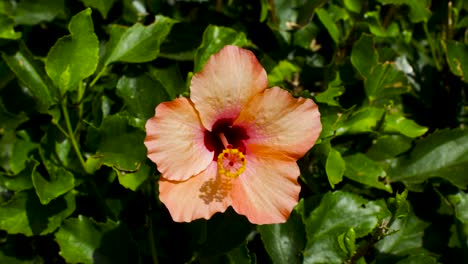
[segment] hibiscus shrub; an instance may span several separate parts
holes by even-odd
[[[400,263],[468,263],[468,134],[467,130],[468,30],[468,0],[389,0],[232,0],[228,1],[162,0],[7,0],[0,3],[0,263]]]

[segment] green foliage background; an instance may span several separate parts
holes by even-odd
[[[467,125],[468,39],[468,0],[256,0],[180,1],[170,0],[1,0],[0,9],[0,263],[369,263],[468,263],[468,136]],[[286,224],[256,226],[230,210],[209,220],[198,220],[191,223],[174,223],[163,204],[158,200],[157,169],[146,157],[144,124],[159,103],[187,94],[191,76],[200,69],[209,57],[229,43],[253,50],[267,71],[270,84],[289,90],[293,95],[313,98],[319,105],[323,126],[321,137],[312,150],[300,161],[301,200]]]

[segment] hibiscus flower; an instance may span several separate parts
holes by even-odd
[[[161,174],[159,185],[160,200],[166,205],[174,221],[187,222],[201,218],[209,219],[215,212],[224,212],[230,205],[239,214],[246,216],[250,222],[257,224],[268,224],[285,222],[298,201],[300,189],[298,178],[300,172],[296,161],[300,158],[313,146],[321,131],[320,115],[317,105],[310,99],[292,97],[288,92],[278,87],[268,88],[267,74],[251,51],[234,46],[226,46],[219,53],[212,55],[202,70],[192,77],[190,89],[190,98],[178,98],[170,102],[161,103],[155,108],[156,115],[147,121],[145,144],[148,150],[148,156],[156,165]]]

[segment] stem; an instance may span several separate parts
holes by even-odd
[[[97,81],[106,70],[108,68],[105,66],[103,66],[101,70],[95,77],[91,82],[89,86],[89,87],[93,87]]]
[[[434,59],[436,66],[439,71],[442,70],[442,66],[439,63],[438,57],[437,56],[435,47],[434,42],[432,36],[431,36],[427,26],[427,22],[426,21],[423,25],[424,31],[429,42],[430,47],[433,59]]]
[[[74,132],[72,128],[68,111],[66,104],[66,98],[61,104],[62,111],[64,116],[68,133],[68,135],[72,143],[72,145],[81,165],[86,173],[87,173],[86,166],[85,162],[79,148],[79,146],[76,140]]]

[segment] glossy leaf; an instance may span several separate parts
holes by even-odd
[[[133,260],[135,249],[127,230],[119,223],[111,221],[104,223],[99,223],[92,220],[81,215],[76,218],[70,218],[66,220],[55,235],[56,240],[60,247],[60,255],[64,257],[68,263],[83,263],[87,264],[108,262],[111,263],[127,263]],[[114,244],[117,239],[120,243]]]
[[[362,34],[358,41],[357,40],[353,46],[351,56],[351,61],[354,67],[358,70],[362,77],[367,78],[371,73],[373,68],[377,65],[378,61],[378,54],[374,46],[374,38],[370,35]]]
[[[16,139],[12,149],[12,153],[10,161],[10,169],[14,175],[20,172],[24,169],[26,168],[26,163],[29,158],[29,153],[33,150],[35,150],[38,146],[38,144],[27,140],[20,139]]]
[[[169,96],[169,99],[174,99],[186,91],[186,85],[178,66],[176,64],[172,64],[172,65],[166,68],[155,68],[153,67],[149,69],[149,73],[152,79],[159,81],[160,85],[162,85]]]
[[[410,9],[409,17],[412,22],[415,23],[423,21],[428,21],[430,16],[431,16],[431,12],[427,8],[430,2],[431,1],[425,0],[416,1],[410,0],[379,0],[377,1],[383,4],[407,5],[411,8]]]
[[[26,0],[22,1],[19,1],[17,6],[15,8],[13,14],[16,23],[24,25],[34,25],[38,24],[42,22],[46,22],[51,21],[58,16],[65,13],[65,5],[64,0]]]
[[[167,17],[157,15],[153,23],[147,26],[137,23],[129,28],[115,25],[111,28],[110,39],[106,46],[106,53],[104,61],[104,65],[108,65],[116,61],[135,63],[147,62],[156,59],[159,53],[159,47],[169,33],[176,21]]]
[[[294,75],[294,74],[299,72],[300,68],[292,63],[284,60],[285,61],[280,61],[278,65],[274,67],[268,75],[268,78],[269,86],[276,86],[280,85],[285,81],[293,81]]]
[[[163,86],[157,81],[153,79],[148,75],[141,75],[136,77],[122,76],[117,83],[117,95],[122,98],[129,112],[133,115],[146,121],[150,117],[154,116],[155,112],[155,107],[161,102],[169,100],[169,97]]]
[[[340,36],[338,28],[328,12],[324,9],[321,8],[315,11],[319,19],[325,27],[333,40],[336,44],[338,44],[340,40]]]
[[[48,234],[56,230],[61,225],[62,221],[74,212],[75,208],[75,192],[70,192],[60,198],[53,201],[47,205],[42,205],[34,192],[30,191],[17,192],[9,201],[0,204],[0,229],[6,230],[10,234],[23,234],[27,236]]]
[[[325,167],[328,178],[330,184],[334,189],[334,186],[342,181],[343,176],[345,172],[346,164],[342,157],[340,152],[332,148],[329,152],[327,158]]]
[[[341,263],[347,259],[347,253],[340,248],[339,243],[337,239],[339,235],[349,230],[353,226],[357,238],[365,236],[378,226],[379,222],[390,214],[382,200],[374,201],[369,201],[355,194],[339,191],[335,192],[325,194],[322,199],[319,206],[305,219],[306,233],[308,238],[304,253],[304,263]]]
[[[143,143],[145,135],[143,131],[129,125],[128,119],[119,115],[105,117],[103,121],[97,135],[99,139],[98,144],[98,150],[94,157],[96,159],[102,164],[113,167],[118,170],[130,172],[138,170],[142,164],[146,159],[146,149]],[[115,143],[119,141],[119,145]]]
[[[18,39],[21,37],[21,33],[14,30],[15,22],[13,19],[6,15],[2,14],[0,14],[0,38],[7,39]]]
[[[390,227],[390,234],[386,236],[375,245],[377,250],[383,253],[392,254],[396,255],[403,256],[410,254],[423,247],[423,240],[424,232],[425,228],[429,226],[429,223],[424,222],[414,215],[414,213],[410,213],[407,217],[396,219]]]
[[[36,100],[37,108],[40,112],[45,112],[54,102],[56,91],[54,87],[50,83],[50,81],[47,77],[42,64],[36,60],[27,48],[23,45],[21,45],[19,50],[12,54],[2,53],[2,57],[10,68],[25,87],[28,88],[31,93]]]
[[[374,101],[375,99],[397,95],[410,91],[410,87],[407,79],[404,73],[400,71],[398,71],[393,63],[382,63],[384,64],[379,64],[374,67],[367,77],[364,84],[366,93],[370,101]]]
[[[302,263],[301,253],[305,245],[306,240],[304,234],[304,225],[300,216],[295,211],[294,210],[287,222],[282,224],[262,225],[257,227],[257,229],[260,233],[264,244],[267,251],[274,263]]]
[[[344,160],[346,164],[346,169],[344,175],[348,178],[360,183],[392,193],[392,188],[387,181],[386,174],[385,170],[377,163],[370,159],[365,155],[361,153],[358,153],[353,155],[344,157]]]
[[[468,194],[463,192],[460,192],[454,195],[449,195],[448,198],[453,207],[454,207],[455,211],[456,218],[465,224],[468,224]]]
[[[414,150],[408,155],[403,156],[395,160],[388,172],[389,178],[393,181],[401,181],[407,185],[419,184],[431,178],[438,177],[444,178],[460,188],[464,188],[468,183],[468,178],[465,172],[468,168],[468,158],[466,154],[468,147],[468,131],[460,129],[453,129],[436,132],[423,139],[416,143]]]
[[[384,116],[384,111],[382,108],[368,107],[364,107],[355,112],[346,120],[342,122],[340,126],[336,131],[336,135],[351,134],[368,133],[376,130],[378,125],[381,121]]]
[[[151,176],[153,172],[152,167],[148,166],[150,165],[143,164],[139,169],[138,171],[129,173],[128,172],[116,170],[116,172],[118,176],[119,183],[126,188],[127,188],[133,191],[136,191],[140,185],[144,182]]]
[[[412,141],[410,138],[400,135],[384,135],[375,140],[372,145],[368,150],[366,154],[369,157],[374,160],[382,160],[386,159],[393,158],[409,150],[412,146]]]
[[[59,89],[62,96],[68,91],[76,89],[81,81],[93,74],[97,67],[99,51],[99,42],[94,32],[94,28],[91,16],[91,9],[87,9],[74,16],[69,24],[69,30],[71,34],[60,39],[56,43],[49,52],[46,61],[46,71],[54,83]]]
[[[108,14],[108,13],[114,4],[114,2],[117,0],[79,0],[82,1],[85,5],[86,6],[91,8],[95,8],[100,12],[104,19],[106,19]]]
[[[328,84],[328,89],[323,92],[315,96],[315,101],[319,103],[323,103],[327,104],[331,106],[339,106],[339,104],[336,100],[337,97],[341,96],[344,92],[345,90],[340,78],[338,74],[337,76],[333,81]]]
[[[0,186],[4,187],[12,191],[21,191],[30,189],[34,187],[32,181],[31,176],[33,172],[39,164],[36,160],[32,159],[25,162],[25,167],[20,172],[15,175],[12,175],[0,173]]]
[[[203,34],[203,39],[201,44],[197,50],[195,54],[194,63],[194,72],[200,71],[211,55],[221,50],[224,46],[229,45],[234,45],[242,47],[250,46],[251,44],[243,32],[237,32],[231,28],[209,25],[205,30]]]
[[[53,165],[49,165],[48,171],[49,175],[49,180],[45,179],[37,170],[33,170],[32,177],[32,181],[40,201],[44,205],[46,205],[51,202],[51,201],[73,189],[75,185],[74,178],[73,174],[62,167],[57,166]]]
[[[428,128],[419,125],[412,120],[404,117],[400,114],[395,113],[391,113],[386,115],[383,127],[383,131],[387,133],[399,133],[406,136],[411,138],[415,138],[424,135],[428,130]]]
[[[468,49],[467,45],[459,42],[453,41],[447,41],[447,61],[453,74],[459,76],[466,82],[468,82]]]

